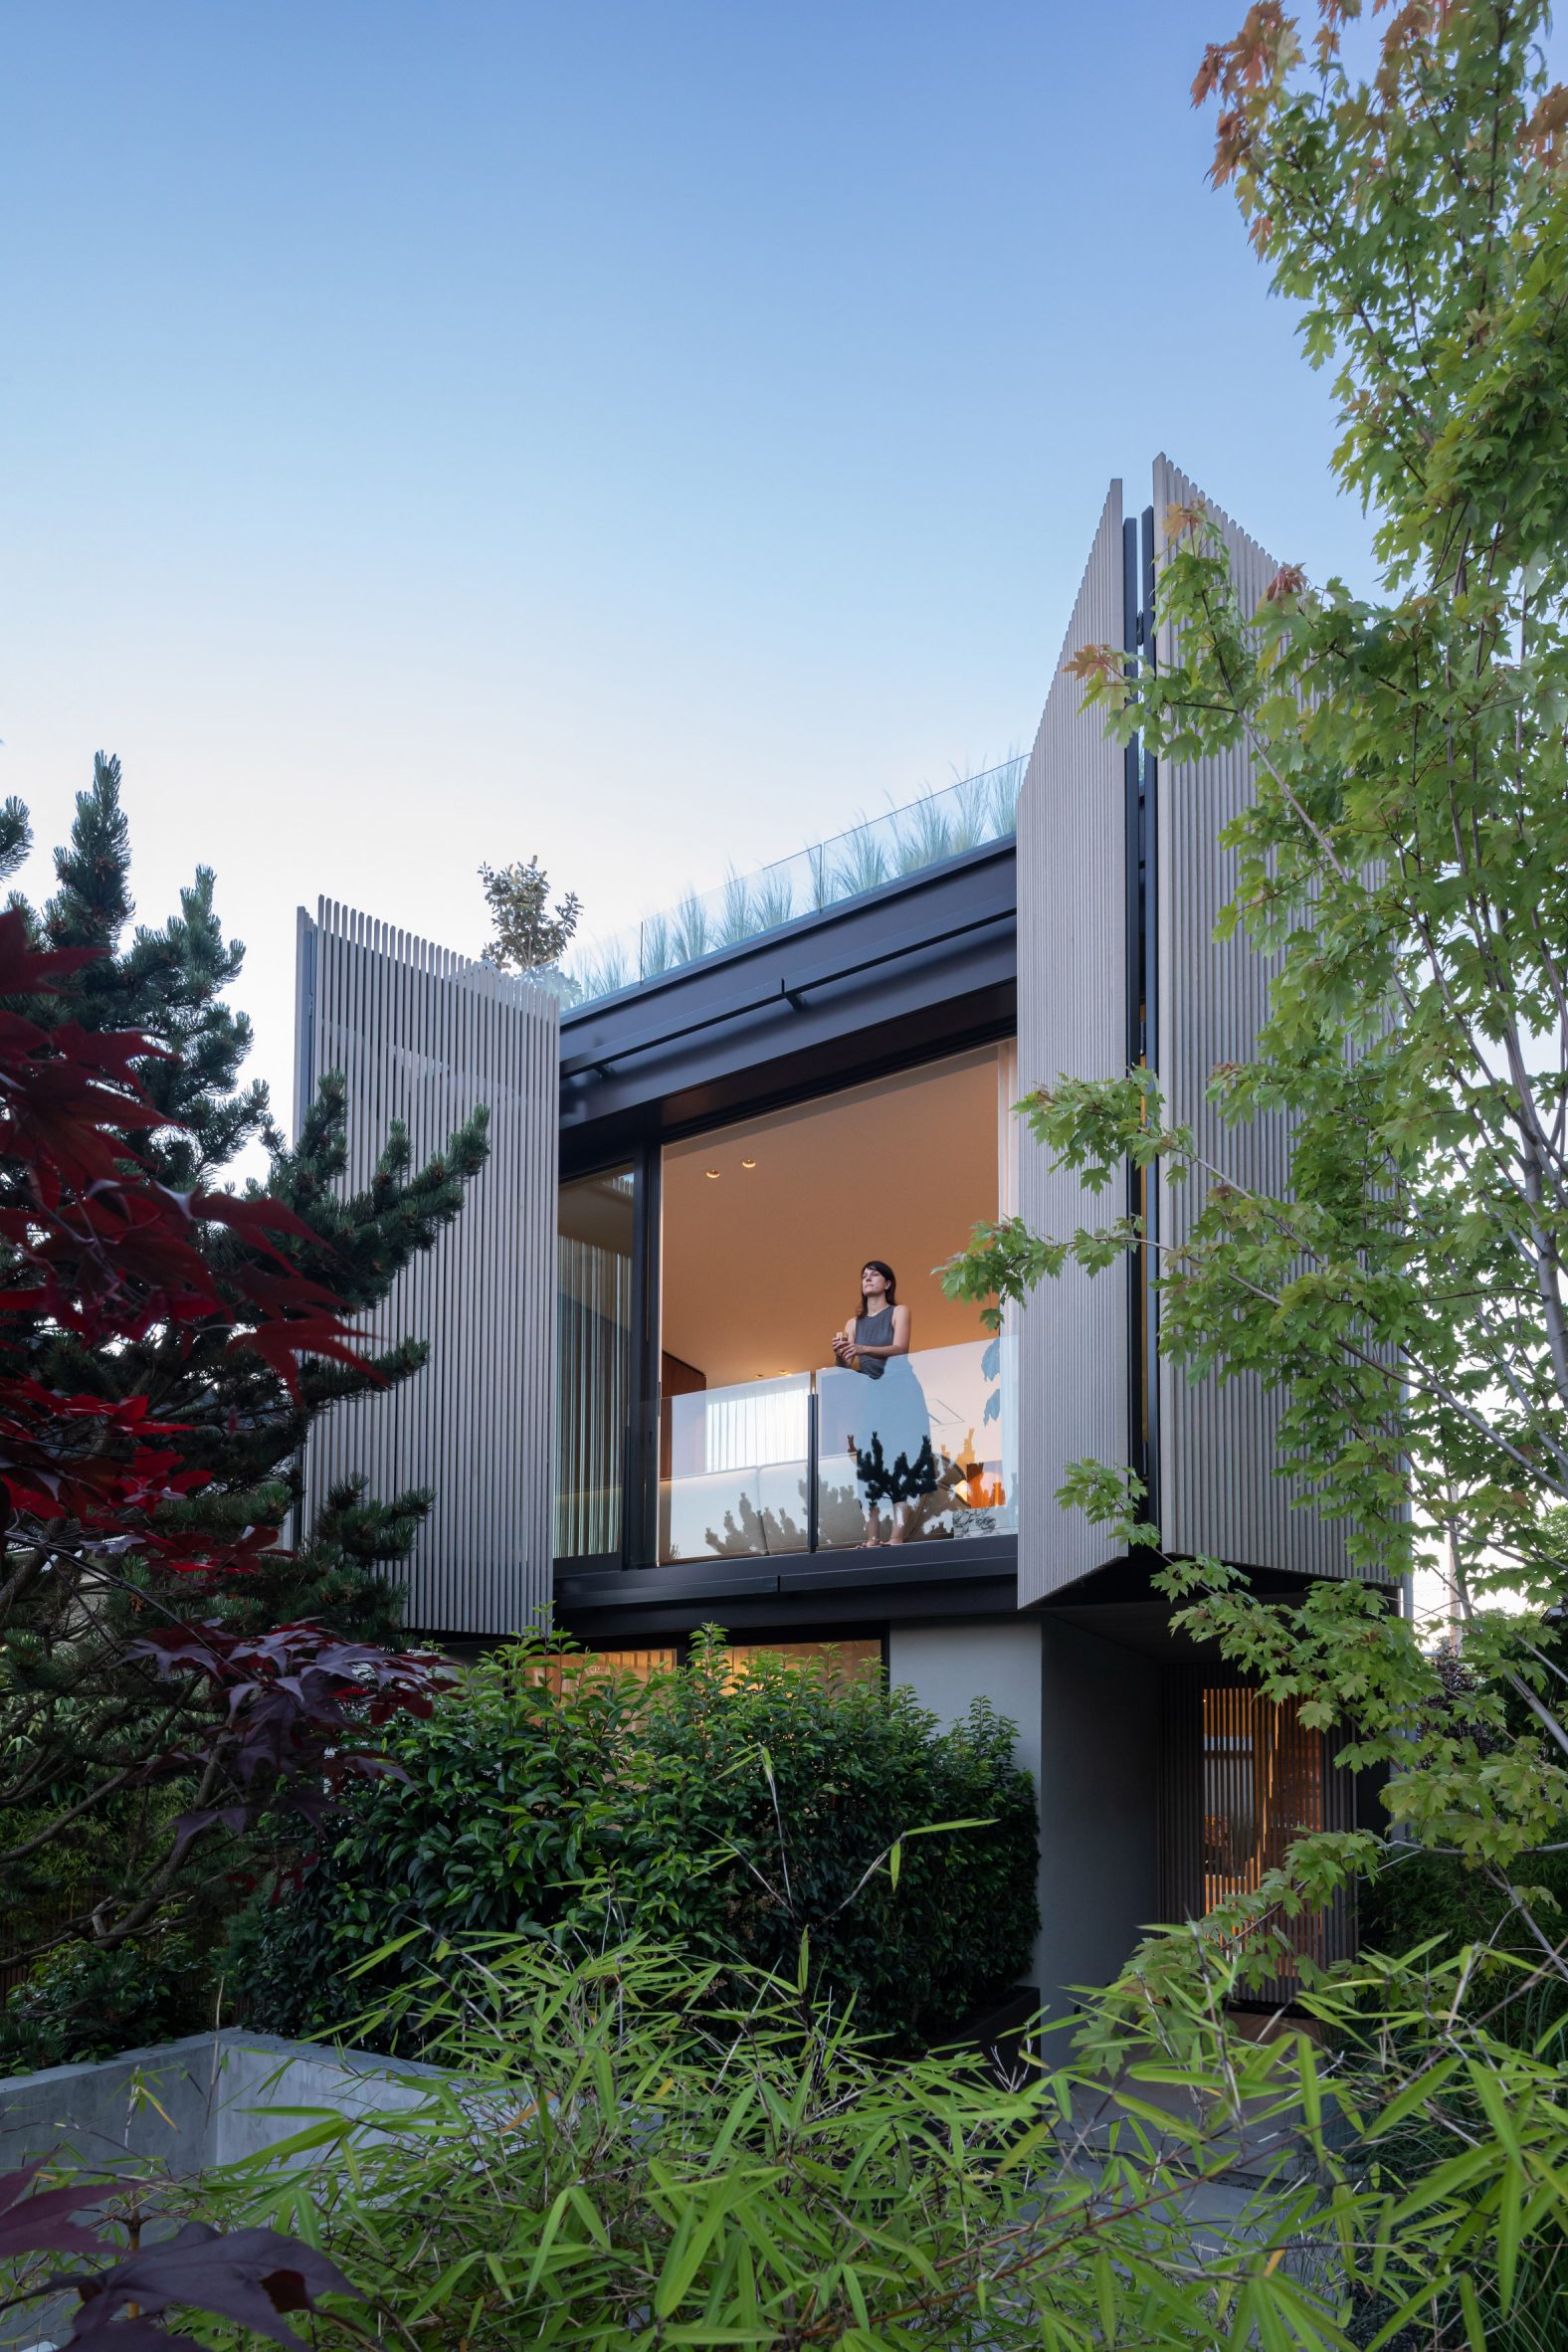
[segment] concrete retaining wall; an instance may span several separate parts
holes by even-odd
[[[182,2177],[260,2154],[303,2128],[306,2119],[292,2110],[313,2106],[360,2118],[416,2106],[444,2070],[412,2061],[395,2061],[360,2052],[227,2029],[123,2054],[102,2061],[66,2065],[0,2081],[0,2174],[50,2155],[86,2168],[148,2168]]]

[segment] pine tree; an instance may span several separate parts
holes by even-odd
[[[249,1020],[224,1000],[243,967],[244,945],[226,938],[216,912],[214,873],[201,867],[163,929],[131,925],[130,847],[118,759],[98,755],[92,787],[80,794],[69,843],[55,852],[57,890],[39,912],[17,899],[42,943],[102,949],[74,992],[69,1017],[93,1028],[140,1031],[167,1057],[138,1065],[138,1078],[170,1124],[134,1140],[135,1151],[171,1189],[214,1188],[245,1145],[260,1139],[272,1157],[268,1185],[243,1188],[282,1199],[318,1238],[316,1246],[286,1245],[296,1264],[359,1314],[379,1304],[415,1255],[435,1245],[488,1157],[487,1114],[482,1107],[425,1165],[415,1167],[406,1129],[393,1122],[368,1187],[344,1199],[335,1188],[347,1163],[346,1087],[340,1073],[325,1076],[292,1148],[274,1124],[266,1083],[239,1080],[253,1039]],[[210,1482],[184,1505],[165,1506],[164,1520],[231,1535],[248,1524],[285,1528],[301,1492],[299,1457],[312,1421],[338,1403],[396,1386],[420,1372],[429,1350],[412,1336],[373,1357],[374,1374],[318,1357],[304,1361],[297,1398],[259,1356],[229,1353],[224,1331],[158,1329],[144,1339],[101,1351],[40,1323],[33,1340],[37,1377],[49,1387],[106,1398],[146,1395],[160,1418],[181,1425],[183,1455]],[[395,1631],[400,1611],[395,1576],[435,1498],[427,1488],[374,1498],[357,1481],[334,1488],[289,1556],[265,1556],[254,1575],[233,1582],[225,1600],[230,1616],[250,1628],[310,1616],[347,1635],[379,1642]],[[14,799],[0,807],[0,879],[15,872],[32,846],[27,811]],[[236,1234],[204,1229],[203,1250],[221,1284],[253,1247]],[[38,1006],[41,1020],[64,1018],[65,1007]]]

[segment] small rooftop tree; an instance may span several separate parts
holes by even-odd
[[[582,905],[575,893],[569,892],[549,911],[549,880],[536,857],[495,870],[485,864],[478,870],[496,934],[484,950],[486,961],[524,974],[557,969],[578,928]]]

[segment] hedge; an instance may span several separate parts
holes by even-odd
[[[791,1666],[763,1658],[735,1676],[714,1634],[699,1641],[689,1664],[643,1682],[569,1662],[562,1672],[537,1643],[513,1644],[471,1668],[430,1719],[400,1732],[395,1754],[408,1777],[358,1791],[330,1846],[312,1859],[283,1859],[274,1886],[243,1915],[230,1964],[251,2024],[286,2035],[338,2028],[391,1978],[427,1968],[441,1945],[500,1934],[545,1940],[571,1956],[640,1934],[731,1968],[802,1974],[814,1997],[853,2004],[858,2026],[906,2047],[933,2038],[1025,1975],[1036,1931],[1038,1826],[1031,1780],[1011,1762],[1015,1728],[981,1699],[947,1731],[903,1689],[835,1673],[831,1662]],[[346,1972],[398,1937],[409,1938],[398,1954],[350,1980]]]

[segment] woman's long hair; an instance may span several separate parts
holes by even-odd
[[[880,1274],[887,1284],[882,1303],[885,1307],[896,1304],[896,1278],[890,1266],[881,1260],[869,1260],[864,1262],[863,1271],[869,1270]],[[863,1288],[861,1295],[859,1313],[863,1316],[870,1312],[867,1295]]]

